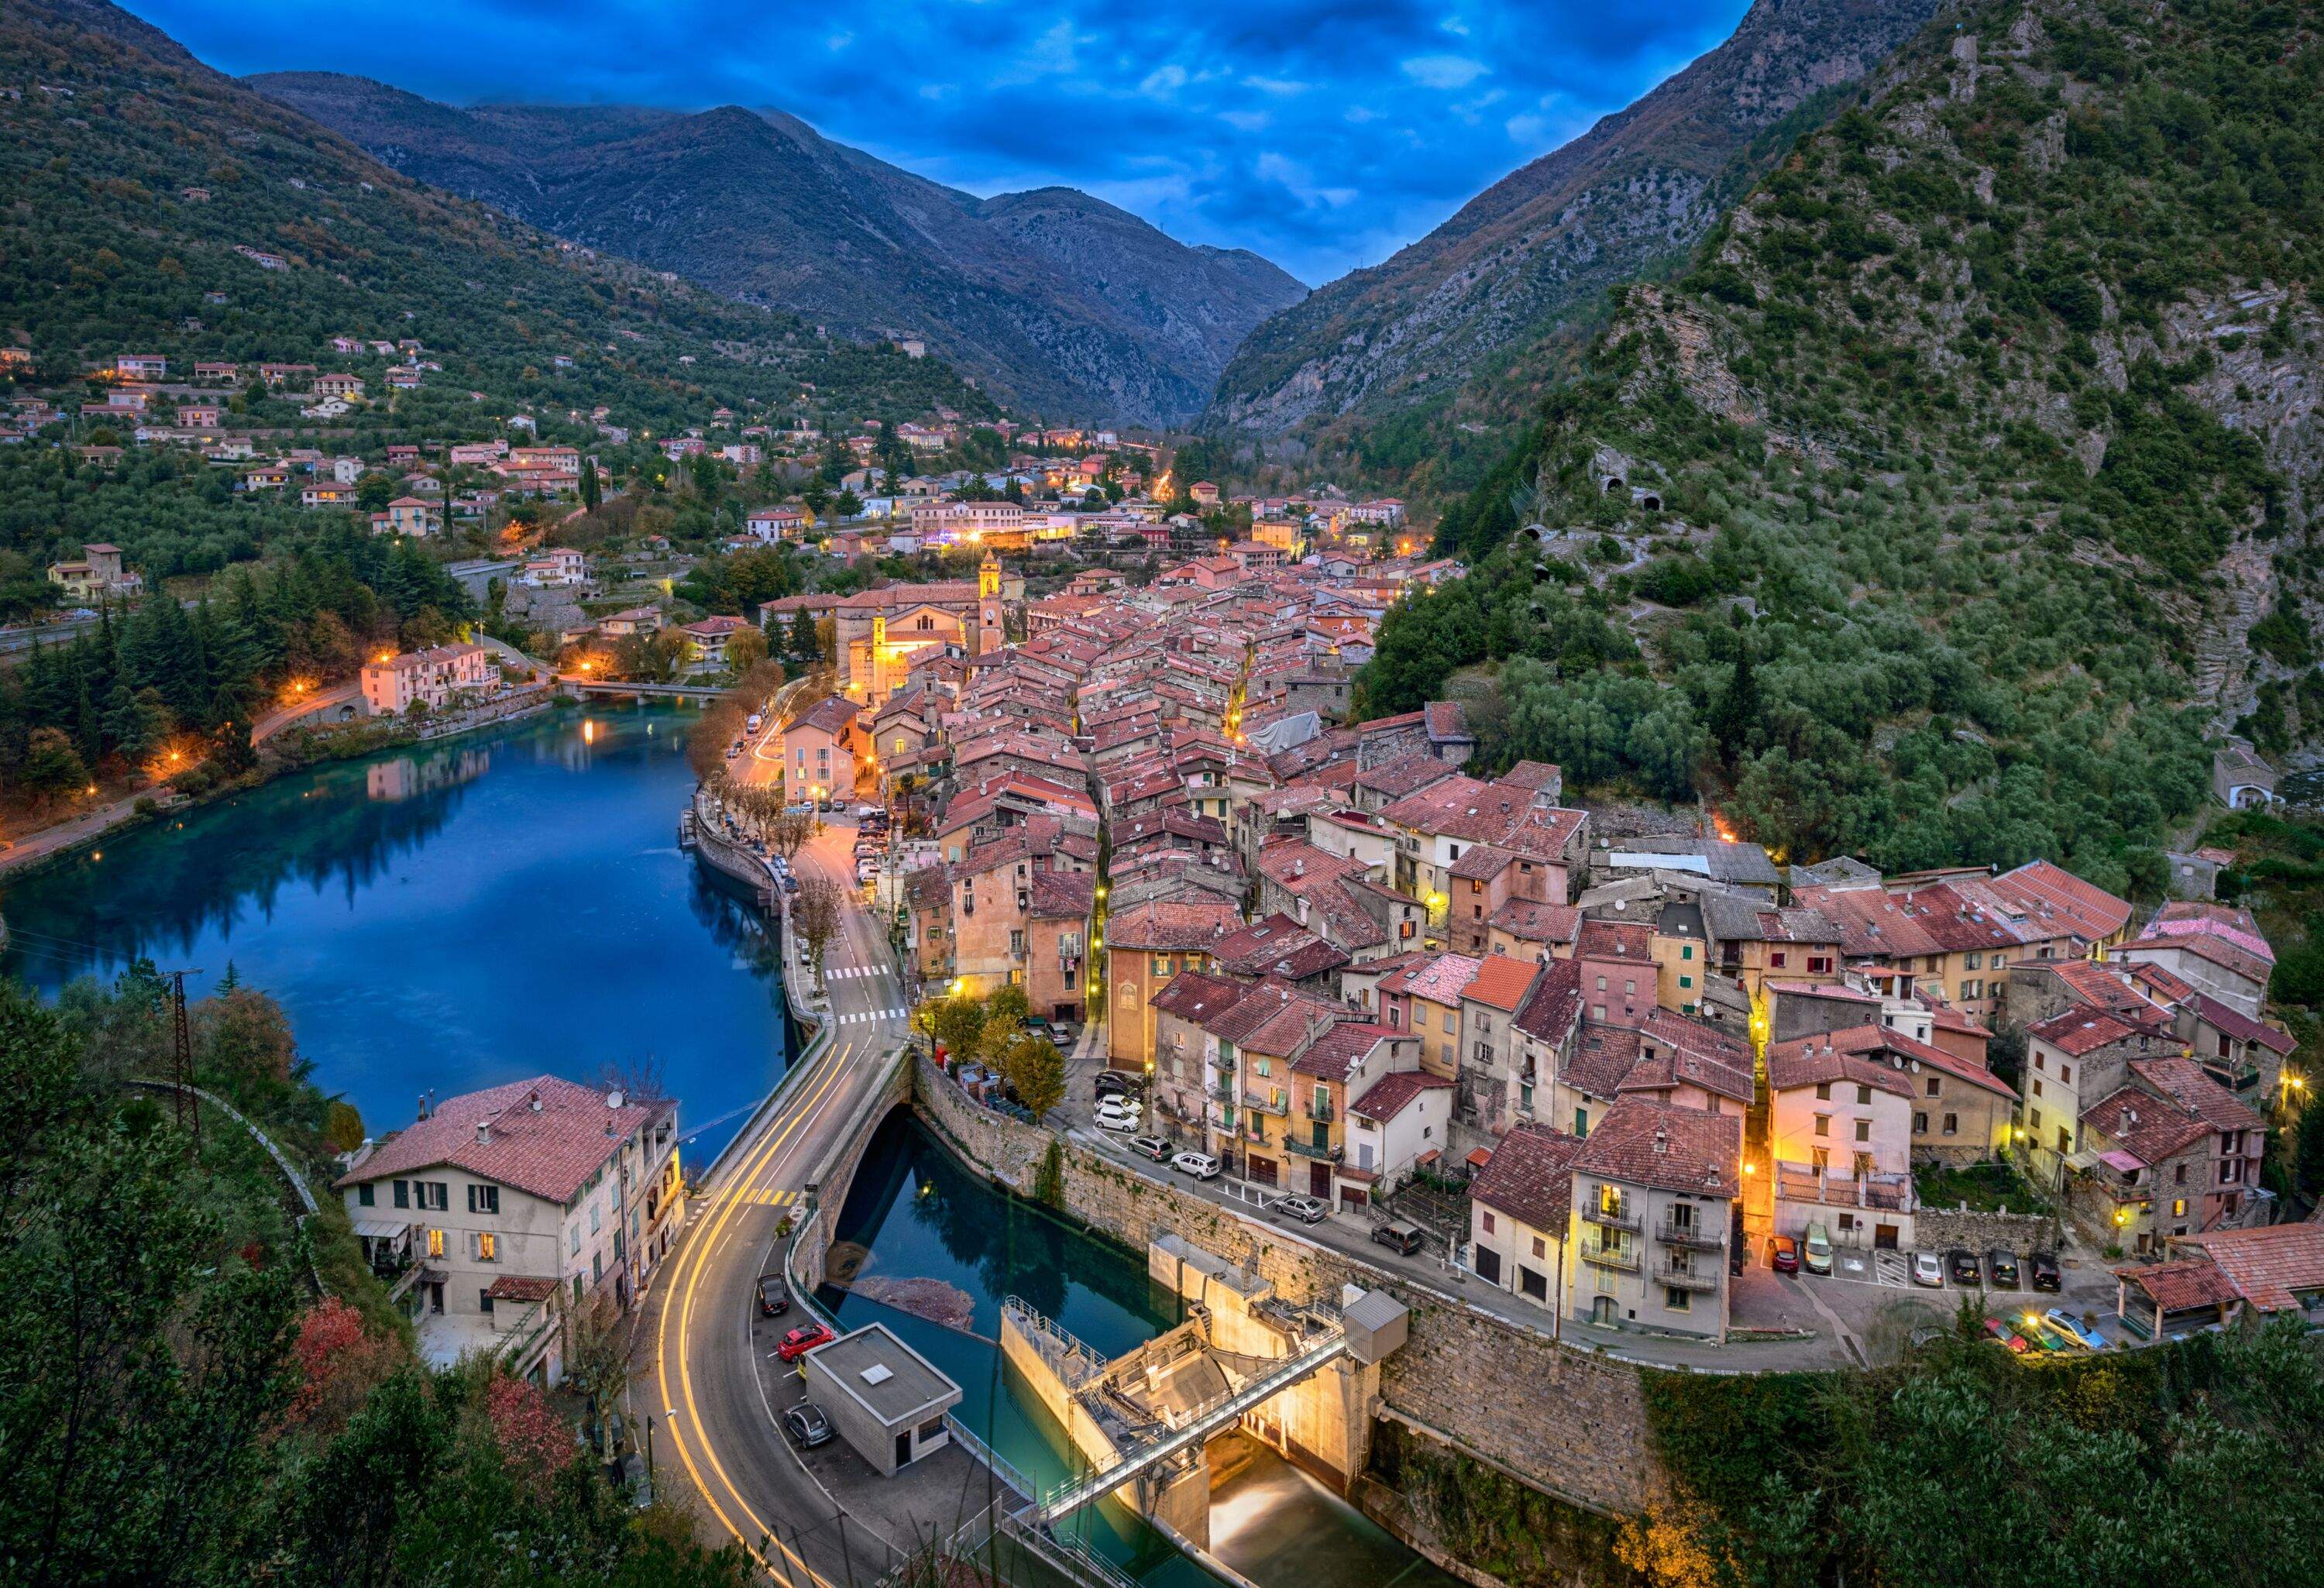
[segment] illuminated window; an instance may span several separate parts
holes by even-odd
[[[445,1249],[444,1232],[438,1228],[430,1228],[427,1233],[427,1252],[430,1258],[442,1258]]]
[[[478,1232],[476,1237],[477,1260],[488,1262],[497,1260],[496,1235],[490,1232]]]

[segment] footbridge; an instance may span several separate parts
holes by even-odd
[[[727,692],[724,688],[715,685],[661,683],[599,679],[578,674],[566,673],[558,675],[560,686],[580,696],[659,697],[715,699]]]
[[[1107,1359],[1019,1297],[1004,1301],[1000,1335],[1004,1359],[1061,1427],[1081,1459],[1081,1470],[1042,1491],[1018,1517],[1044,1528],[1110,1493],[1196,1544],[1207,1547],[1210,1478],[1207,1448],[1213,1437],[1238,1427],[1323,1473],[1350,1482],[1363,1466],[1380,1359],[1402,1345],[1408,1322],[1405,1308],[1388,1294],[1355,1288],[1296,1302],[1277,1297],[1268,1281],[1174,1235],[1164,1233],[1148,1245],[1149,1275],[1185,1301],[1185,1321],[1117,1358]]]

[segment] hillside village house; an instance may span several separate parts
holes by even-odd
[[[1812,1222],[1824,1223],[1840,1244],[1896,1250],[1913,1246],[1911,1156],[1914,1085],[1902,1057],[1879,1046],[1841,1042],[1834,1033],[1821,1033],[1770,1045],[1766,1058],[1775,1179],[1775,1233],[1799,1237]]]
[[[791,723],[783,732],[781,752],[787,798],[796,800],[844,798],[853,793],[858,776],[857,706],[842,696],[827,697]]]
[[[415,496],[407,496],[392,500],[383,513],[373,515],[374,533],[389,533],[423,538],[437,534],[442,530],[442,511],[439,505]]]
[[[143,592],[145,584],[142,574],[124,568],[120,549],[108,543],[86,543],[80,558],[51,564],[47,570],[49,581],[67,598],[76,602],[86,602],[106,596],[133,596]]]
[[[1627,1096],[1614,1104],[1573,1155],[1571,1185],[1571,1227],[1578,1232],[1568,1265],[1568,1312],[1575,1319],[1613,1328],[1632,1325],[1724,1339],[1729,1310],[1726,1254],[1740,1186],[1741,1119]]]
[[[1155,1054],[1155,1017],[1150,1001],[1180,972],[1206,970],[1209,949],[1242,923],[1235,902],[1214,895],[1202,894],[1148,900],[1111,913],[1103,943],[1107,956],[1106,982],[1114,1002],[1107,1025],[1109,1066],[1139,1074],[1151,1074]]]
[[[1560,1306],[1565,1288],[1566,1248],[1572,1216],[1572,1163],[1584,1140],[1541,1125],[1518,1125],[1504,1135],[1471,1186],[1469,1268],[1483,1279],[1549,1309]]]
[[[697,671],[717,670],[726,666],[727,647],[733,635],[750,626],[742,618],[728,615],[716,615],[684,625],[681,630],[687,641],[689,663]]]
[[[356,1149],[337,1185],[368,1260],[392,1281],[391,1293],[419,1324],[421,1354],[437,1366],[472,1353],[501,1355],[517,1372],[553,1386],[561,1376],[567,1331],[579,1322],[603,1322],[629,1310],[662,1260],[686,1217],[674,1103],[602,1092],[546,1075],[445,1100],[404,1131]]]
[[[784,540],[795,540],[803,535],[807,526],[807,515],[803,508],[787,505],[775,505],[753,509],[747,514],[744,522],[747,533],[757,540],[770,542]]]
[[[438,711],[466,697],[485,695],[497,688],[501,679],[497,664],[483,647],[472,642],[459,643],[384,657],[367,663],[361,669],[360,682],[367,710],[374,716],[401,716],[418,705]]]

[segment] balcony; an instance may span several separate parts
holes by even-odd
[[[1599,1268],[1633,1273],[1638,1272],[1641,1265],[1638,1254],[1635,1249],[1626,1249],[1617,1246],[1594,1246],[1585,1243],[1580,1247],[1578,1255],[1583,1263]]]
[[[1659,1243],[1692,1251],[1721,1251],[1726,1246],[1725,1232],[1698,1223],[1680,1223],[1666,1216],[1657,1225],[1655,1237]]]
[[[1307,1106],[1302,1110],[1302,1117],[1314,1122],[1329,1124],[1338,1117],[1333,1103],[1328,1095],[1319,1094],[1312,1097]]]
[[[1242,1098],[1242,1104],[1249,1112],[1287,1117],[1289,1111],[1287,1102],[1282,1098],[1253,1093],[1245,1093]]]
[[[1286,1137],[1283,1143],[1284,1149],[1292,1154],[1316,1160],[1336,1162],[1342,1159],[1343,1149],[1338,1146],[1319,1146],[1312,1142]]]
[[[1218,1083],[1212,1085],[1208,1090],[1208,1094],[1213,1101],[1226,1104],[1233,1104],[1236,1101],[1235,1090],[1231,1084]]]
[[[1642,1216],[1636,1208],[1624,1205],[1609,1207],[1601,1204],[1584,1205],[1581,1212],[1582,1219],[1608,1229],[1637,1233],[1642,1231]]]
[[[1654,1282],[1669,1288],[1704,1293],[1715,1292],[1720,1285],[1717,1267],[1699,1271],[1690,1267],[1682,1267],[1667,1260],[1656,1261],[1652,1269]]]

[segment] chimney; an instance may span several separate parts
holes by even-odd
[[[1655,1151],[1659,1155],[1667,1153],[1667,1142],[1666,1131],[1658,1125],[1655,1133]]]
[[[476,1144],[480,1146],[489,1145],[491,1141],[491,1123],[489,1120],[478,1120],[475,1125]]]
[[[1295,857],[1293,870],[1293,873],[1295,877],[1304,876],[1304,857]]]

